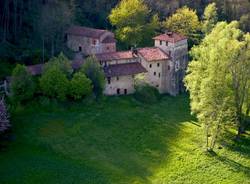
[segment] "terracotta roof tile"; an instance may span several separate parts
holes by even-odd
[[[132,51],[123,51],[119,52],[115,52],[107,53],[100,54],[96,54],[97,59],[101,61],[110,61],[115,60],[128,59],[132,59],[136,57],[138,57],[133,54],[132,55]]]
[[[105,32],[109,32],[110,31],[99,29],[89,28],[87,27],[77,26],[73,26],[69,28],[66,32],[68,34],[70,34],[75,35],[88,37],[93,38],[99,39],[103,33],[104,34]]]
[[[187,39],[188,38],[184,36],[177,33],[170,33],[172,32],[168,33],[162,34],[153,38],[154,40],[158,40],[167,41],[171,43],[175,43],[179,41]]]
[[[165,60],[170,58],[165,52],[160,49],[156,47],[151,47],[153,48],[142,48],[138,50],[139,53],[142,57],[148,61],[154,61]]]
[[[136,62],[132,63],[127,63],[123,64],[109,65],[109,66],[104,68],[104,70],[106,77],[124,76],[125,76],[137,74],[142,73],[148,72],[147,71],[140,63]]]

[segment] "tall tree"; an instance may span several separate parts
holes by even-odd
[[[198,36],[199,38],[198,32],[200,29],[200,23],[197,15],[195,10],[193,10],[185,6],[185,7],[182,8],[177,10],[173,15],[167,18],[164,24],[165,24],[166,29],[170,30],[171,31],[179,33],[186,36],[191,40],[196,43],[198,42]]]
[[[217,8],[215,3],[212,3],[208,5],[205,9],[203,17],[202,28],[203,33],[206,34],[210,33],[212,29],[213,29],[217,22],[218,21]]]
[[[101,95],[102,95],[105,83],[105,77],[104,72],[100,66],[98,61],[95,57],[91,56],[86,59],[84,64],[81,69],[82,72],[92,81],[93,87],[93,91],[97,97]]]
[[[123,0],[113,9],[112,10],[110,16],[109,14],[109,19],[112,25],[116,27],[116,34],[118,39],[125,44],[127,48],[130,46],[137,45],[142,46],[144,42],[148,43],[151,38],[149,37],[144,36],[147,35],[152,35],[158,27],[158,19],[159,18],[155,17],[151,20],[152,23],[148,22],[148,20],[150,12],[143,0]]]
[[[249,63],[249,34],[243,37],[243,33],[238,28],[238,22],[233,22],[229,24],[221,21],[210,34],[208,34],[200,45],[193,48],[191,53],[194,60],[189,64],[188,71],[185,81],[186,86],[190,93],[191,105],[192,113],[197,114],[198,120],[203,123],[206,131],[206,135],[207,149],[213,149],[224,125],[230,123],[236,122],[239,128],[242,127],[242,115],[244,114],[243,109],[244,103],[247,103],[247,97],[249,93],[250,68]],[[208,135],[212,135],[210,139]]]

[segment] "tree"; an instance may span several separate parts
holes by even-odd
[[[7,130],[10,126],[9,115],[7,111],[7,108],[3,97],[2,99],[1,97],[0,102],[0,133],[2,133]]]
[[[250,13],[249,13],[247,14],[246,14],[242,16],[241,17],[239,23],[240,23],[240,27],[243,31],[248,32],[250,32]]]
[[[243,36],[243,34],[238,28],[238,22],[233,22],[229,24],[222,22],[217,24],[217,25],[210,34],[208,34],[200,45],[193,48],[191,53],[193,60],[188,67],[188,73],[185,79],[185,84],[189,92],[190,92],[191,106],[192,113],[196,114],[199,121],[203,123],[206,131],[206,145],[208,150],[213,150],[217,140],[224,126],[230,123],[236,122],[239,128],[241,126],[244,102],[248,101],[246,98],[249,94],[250,67],[249,64],[249,35]]]
[[[148,8],[144,3],[143,0],[123,0],[113,9],[112,10],[110,16],[109,14],[109,19],[112,25],[116,27],[116,33],[117,37],[121,42],[125,43],[126,47],[137,45],[142,46],[146,41],[146,43],[150,42],[151,38],[152,37],[146,37],[145,34],[148,35],[153,35],[159,24],[158,21],[158,17],[154,17],[149,23],[148,19],[150,12]]]
[[[61,52],[57,57],[52,57],[49,61],[45,66],[45,71],[48,68],[55,66],[60,68],[62,72],[66,74],[68,78],[72,75],[73,71],[71,64],[68,58]]]
[[[11,93],[12,97],[15,102],[23,102],[23,101],[31,99],[33,97],[35,90],[36,87],[31,75],[27,70],[25,66],[23,65],[18,64],[14,69],[12,73],[12,77],[10,89],[11,89]]]
[[[185,6],[185,7],[182,8],[177,10],[176,13],[169,17],[168,17],[164,23],[166,29],[186,36],[191,40],[196,43],[198,42],[198,32],[200,29],[200,23],[197,15],[195,11]]]
[[[104,72],[100,66],[97,59],[93,56],[91,56],[86,59],[84,64],[81,69],[81,70],[92,82],[93,86],[93,90],[96,96],[100,96],[103,92],[104,87],[105,83],[105,77]]]
[[[210,33],[212,29],[213,29],[216,24],[218,20],[217,10],[216,5],[215,3],[212,3],[208,5],[205,9],[203,17],[202,30],[204,34],[206,34]]]
[[[80,72],[76,73],[75,73],[71,81],[70,82],[70,96],[76,100],[78,100],[85,96],[90,95],[92,91],[93,88],[91,80],[86,77],[86,75]]]
[[[56,98],[60,100],[65,100],[69,90],[69,81],[67,78],[66,74],[62,71],[58,65],[53,65],[52,67],[46,68],[42,75],[40,79],[40,87],[44,95],[46,95],[53,98]]]

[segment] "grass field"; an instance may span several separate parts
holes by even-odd
[[[203,146],[202,128],[190,114],[188,98],[184,95],[173,98],[166,96],[158,103],[151,105],[140,104],[131,97],[116,97],[108,98],[100,103],[93,102],[62,105],[46,105],[42,108],[35,103],[28,108],[18,108],[13,117],[13,135],[11,143],[5,149],[0,152],[0,184],[6,184],[18,183],[19,184],[39,183],[53,184],[181,184],[250,184],[250,136],[245,136],[239,144],[232,141],[223,143],[222,149],[216,149],[216,155],[205,154]]]

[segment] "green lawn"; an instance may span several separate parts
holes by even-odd
[[[42,183],[49,184],[130,184],[191,184],[250,184],[250,136],[245,136],[240,143],[224,142],[222,149],[216,149],[216,155],[210,155],[204,152],[202,135],[203,130],[190,114],[188,98],[184,95],[176,97],[165,96],[160,102],[153,105],[144,105],[137,102],[131,97],[112,97],[98,103],[65,104],[64,106],[48,105],[41,108],[35,103],[28,108],[19,108],[13,117],[13,140],[4,151],[0,151],[0,184],[16,183],[20,184],[33,183],[38,184]]]

